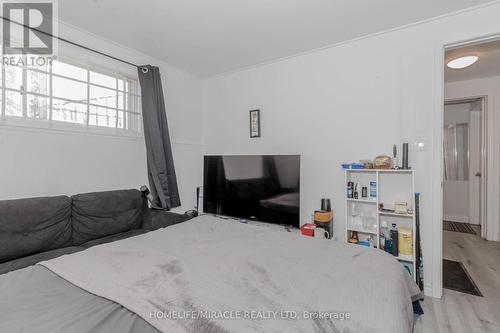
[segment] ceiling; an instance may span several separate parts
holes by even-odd
[[[500,40],[491,42],[468,46],[447,51],[445,55],[445,63],[459,57],[469,55],[475,55],[479,56],[478,61],[469,67],[462,69],[451,69],[445,66],[445,82],[450,82],[467,80],[495,76],[500,76]]]
[[[277,59],[355,38],[427,19],[469,7],[486,3],[490,0],[336,0],[85,0],[59,0],[59,17],[65,22],[165,61],[201,77],[205,77]]]

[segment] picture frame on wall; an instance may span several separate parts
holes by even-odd
[[[253,110],[249,111],[250,115],[250,138],[257,138],[261,136],[260,112],[261,111],[257,109],[255,109],[257,110]]]

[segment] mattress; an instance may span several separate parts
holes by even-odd
[[[37,265],[0,275],[0,333],[7,333],[105,333],[158,333],[159,331],[135,314],[116,303],[94,295],[73,285],[42,266]]]
[[[0,332],[193,332],[202,333],[225,332],[369,332],[410,333],[413,327],[412,301],[421,297],[420,291],[399,263],[391,256],[382,251],[333,241],[304,237],[279,227],[255,224],[244,224],[211,216],[202,216],[183,223],[124,240],[96,246],[85,251],[44,262],[39,265],[0,276]],[[183,317],[180,313],[188,311],[196,312],[258,313],[261,317]],[[263,318],[264,313],[275,313],[278,317]],[[167,316],[175,311],[178,317]]]

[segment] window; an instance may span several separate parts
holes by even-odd
[[[102,127],[119,129],[135,133],[142,133],[142,121],[138,81],[134,79],[102,72],[93,68],[88,68],[59,61],[53,61],[52,65],[32,67],[2,65],[0,73],[0,89],[1,115],[6,118],[10,117],[22,119],[35,119],[47,121],[51,123],[60,122],[71,123],[89,127]]]

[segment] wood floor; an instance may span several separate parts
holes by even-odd
[[[426,298],[423,304],[425,314],[418,319],[415,325],[414,333],[453,333],[500,332],[500,242],[488,242],[475,235],[448,231],[444,231],[444,258],[462,262],[484,297],[479,297],[444,289],[442,299]]]

